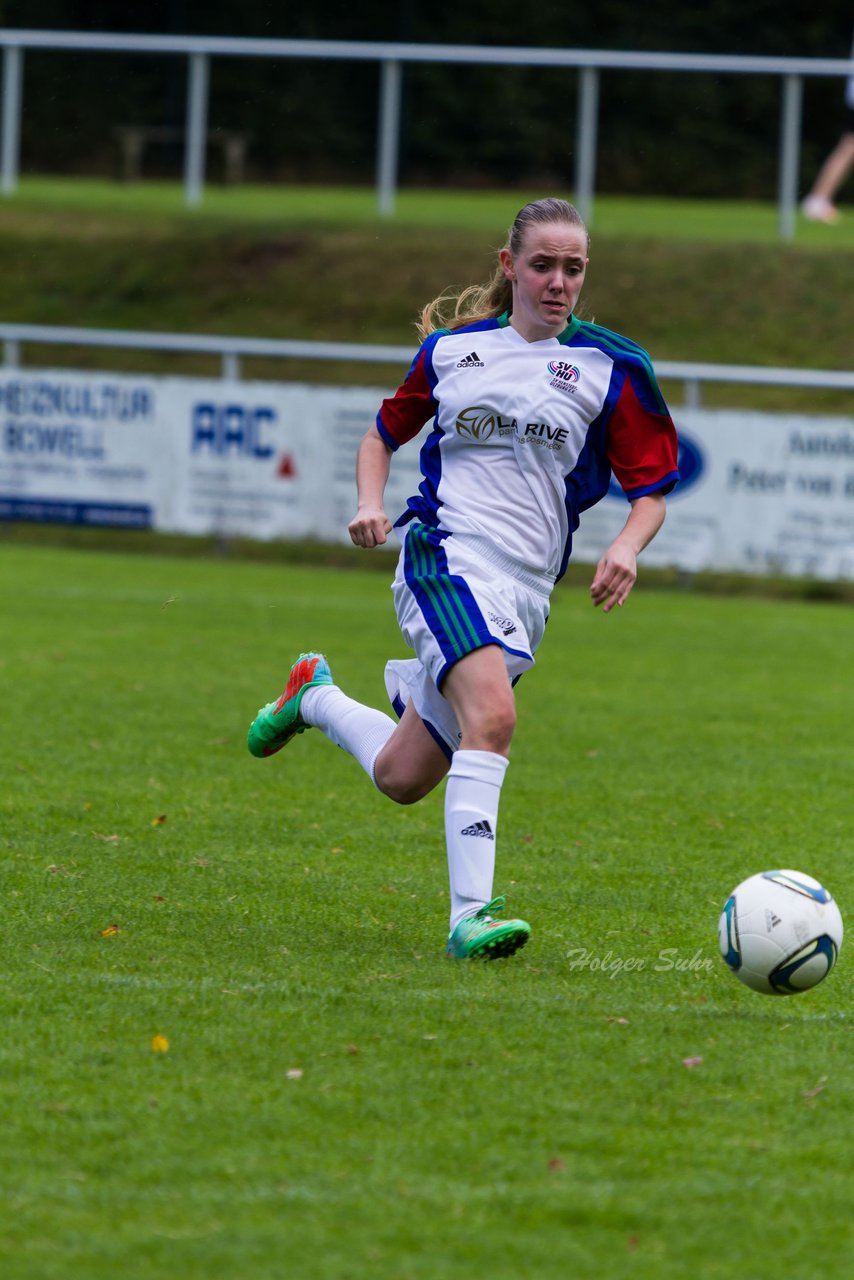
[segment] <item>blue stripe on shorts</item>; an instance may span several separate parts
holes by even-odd
[[[443,544],[445,535],[420,523],[413,523],[407,532],[404,556],[404,577],[445,659],[446,668],[476,649],[499,642],[491,632],[469,587],[462,577],[451,573]]]

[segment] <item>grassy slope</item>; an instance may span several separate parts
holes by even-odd
[[[486,277],[510,217],[528,193],[451,195],[403,193],[393,222],[377,221],[371,193],[289,189],[209,190],[201,211],[186,211],[174,186],[30,182],[0,209],[0,318],[28,322],[363,341],[414,343],[413,319],[425,300],[448,286]],[[847,284],[854,262],[852,227],[799,226],[796,243],[781,245],[772,207],[602,199],[597,206],[591,262],[582,313],[639,340],[658,358],[839,368],[849,368],[854,296]],[[217,361],[193,357],[163,359],[122,353],[29,350],[27,361],[217,372]],[[401,369],[290,363],[286,376],[392,385]],[[806,393],[738,389],[708,390],[707,401],[804,408],[814,401]],[[246,376],[283,376],[282,363],[246,362]],[[822,395],[820,405],[839,411],[839,396]]]
[[[381,699],[379,655],[400,652],[385,584],[377,575],[6,547],[1,560],[5,740],[12,746],[0,809],[6,931],[0,1087],[5,1133],[0,1255],[7,1280],[76,1280],[113,1270],[133,1280],[185,1277],[424,1280],[496,1264],[523,1277],[676,1280],[773,1273],[792,1279],[846,1276],[850,1242],[852,1062],[850,956],[814,994],[777,1002],[745,991],[717,959],[715,921],[724,896],[747,872],[790,864],[824,877],[845,910],[854,898],[849,841],[852,612],[817,605],[639,595],[619,617],[602,618],[577,591],[562,593],[539,668],[520,687],[520,726],[502,809],[498,885],[535,925],[534,941],[515,961],[487,968],[451,965],[441,958],[446,896],[440,794],[407,811],[382,802],[352,762],[312,734],[269,763],[251,761],[242,743],[247,718],[280,681],[282,655],[308,642],[328,648],[340,682],[359,698]],[[633,961],[634,973],[572,966],[579,947],[598,962]],[[673,948],[684,969],[668,969],[660,951]],[[170,1041],[165,1056],[150,1049],[156,1034]],[[341,643],[342,617],[359,644]]]

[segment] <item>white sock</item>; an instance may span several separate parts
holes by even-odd
[[[471,915],[491,900],[495,860],[495,842],[500,791],[508,763],[506,758],[496,753],[476,750],[456,750],[447,779],[445,799],[445,822],[451,897],[451,931],[464,916]]]
[[[355,758],[374,782],[374,767],[377,757],[396,726],[395,722],[385,713],[351,699],[335,685],[318,685],[305,690],[300,705],[300,714],[307,724],[318,728],[332,741]]]

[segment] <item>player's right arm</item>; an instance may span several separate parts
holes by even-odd
[[[383,400],[375,423],[365,434],[358,450],[356,470],[358,505],[357,514],[348,527],[351,539],[356,546],[370,548],[384,544],[392,527],[384,508],[384,492],[389,473],[392,454],[403,444],[415,438],[425,423],[435,415],[438,406],[433,396],[435,381],[432,364],[432,350],[439,336],[438,332],[423,343],[415,357],[405,380],[394,395]]]
[[[392,527],[384,508],[384,492],[390,469],[392,449],[381,437],[376,426],[372,425],[363,437],[357,454],[356,473],[358,501],[357,514],[348,526],[351,539],[356,546],[370,548],[384,544]]]

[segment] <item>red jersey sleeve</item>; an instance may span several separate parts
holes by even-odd
[[[405,380],[393,396],[383,400],[376,421],[377,428],[384,441],[394,450],[416,437],[424,425],[437,413],[438,405],[433,395],[436,381],[432,363],[432,349],[435,343],[429,338],[418,351]]]
[[[607,427],[607,453],[614,475],[630,500],[655,492],[668,493],[678,481],[678,443],[675,427],[655,384],[643,374],[637,374],[641,386],[636,387],[634,371],[627,371]]]

